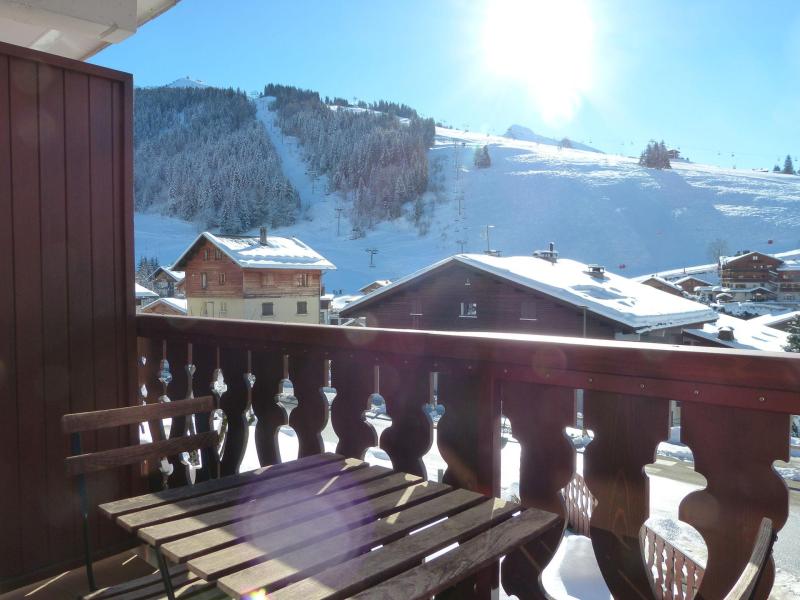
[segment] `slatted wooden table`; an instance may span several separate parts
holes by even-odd
[[[182,586],[175,590],[175,597],[197,599],[235,597],[265,591],[270,599],[313,599],[350,597],[406,599],[430,596],[479,571],[513,549],[534,539],[559,522],[555,515],[434,482],[333,454],[323,454],[194,485],[100,505],[101,512],[159,552],[185,572],[179,579]],[[456,543],[460,545],[424,563],[428,557]]]

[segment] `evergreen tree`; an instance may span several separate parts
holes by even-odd
[[[787,154],[784,164],[784,166],[781,172],[784,174],[794,174],[795,172],[793,167],[793,163],[790,155]]]
[[[491,166],[491,161],[488,150],[488,145],[484,145],[484,146],[476,148],[473,161],[476,168],[487,168]]]
[[[773,172],[778,173],[782,172],[781,171],[780,165],[776,164],[773,169]]]
[[[651,141],[640,155],[639,164],[646,167],[660,169],[671,169],[669,155],[663,140],[660,142]]]
[[[797,353],[800,352],[800,316],[793,318],[790,322],[787,330],[789,334],[786,346],[784,346],[784,351]]]

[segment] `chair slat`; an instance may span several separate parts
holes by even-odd
[[[165,418],[209,412],[215,408],[214,399],[211,395],[197,398],[111,409],[79,413],[66,414],[62,416],[62,431],[66,434],[135,424]]]
[[[213,446],[217,443],[218,437],[217,432],[213,431],[199,434],[155,442],[67,457],[65,461],[67,476],[73,476],[137,463],[147,460],[203,448]]]

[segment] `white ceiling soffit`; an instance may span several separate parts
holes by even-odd
[[[137,28],[175,5],[180,0],[0,0],[0,41],[30,48],[74,59],[85,60],[111,44],[119,42],[134,34]]]

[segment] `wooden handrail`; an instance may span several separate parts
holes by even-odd
[[[800,355],[767,352],[521,334],[444,332],[288,324],[193,317],[154,315],[137,315],[137,332],[140,337],[253,349],[283,349],[287,354],[298,351],[314,352],[320,355],[345,352],[364,356],[389,355],[427,359],[431,367],[446,366],[448,359],[497,365],[496,375],[508,379],[602,391],[626,392],[648,397],[668,397],[675,400],[795,414],[800,413]]]

